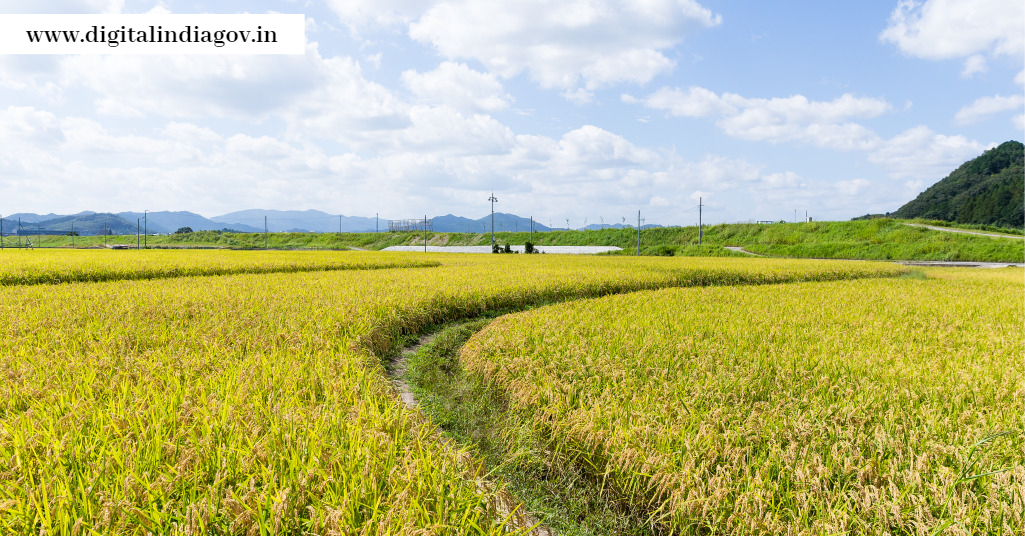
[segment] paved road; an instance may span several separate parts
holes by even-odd
[[[1019,267],[1025,267],[1025,263],[1008,263],[986,262],[954,261],[898,261],[896,263],[911,266],[946,267],[994,268]]]
[[[1001,238],[1011,238],[1022,239],[1022,236],[1014,236],[1003,234],[999,234],[987,233],[979,231],[975,231],[958,229],[947,228],[922,224],[909,223],[905,223],[905,225],[917,227],[921,227],[933,230],[956,233],[977,235]]]
[[[752,252],[747,250],[742,247],[728,246],[724,246],[724,248],[730,250],[747,254],[749,255],[762,257],[763,255]]]

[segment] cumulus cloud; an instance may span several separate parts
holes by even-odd
[[[615,134],[595,126],[586,125],[567,133],[563,136],[558,145],[558,151],[553,155],[554,160],[565,163],[571,162],[575,165],[596,166],[607,168],[649,164],[656,161],[659,157],[653,152],[636,146],[621,136]]]
[[[675,63],[662,52],[676,45],[694,27],[710,27],[720,24],[721,18],[692,0],[651,0],[646,2],[583,0],[565,3],[553,3],[542,0],[530,0],[479,2],[472,0],[448,0],[434,3],[409,26],[409,35],[414,39],[431,45],[445,58],[469,58],[477,60],[498,76],[508,78],[525,72],[543,88],[573,90],[581,87],[589,91],[619,83],[644,83],[673,68]]]
[[[866,152],[870,161],[883,167],[891,178],[933,178],[943,176],[967,159],[977,156],[985,149],[984,145],[961,136],[948,136],[936,133],[924,126],[909,129],[888,140],[884,139],[871,129],[850,120],[857,118],[874,118],[891,110],[891,106],[884,100],[843,95],[831,101],[812,101],[801,95],[779,98],[751,98],[729,93],[718,94],[700,87],[685,89],[663,88],[643,99],[624,94],[623,100],[666,111],[673,116],[698,118],[713,117],[724,133],[735,138],[773,143],[793,142],[837,150]],[[1019,96],[1005,98],[997,96],[978,100],[958,113],[959,121],[972,121],[983,115],[1020,107],[1025,99]],[[784,184],[782,176],[769,176],[763,180],[772,185]]]
[[[970,124],[976,122],[986,116],[993,114],[1011,110],[1020,110],[1025,103],[1025,96],[1019,94],[1006,97],[999,95],[989,97],[985,97],[978,99],[971,104],[960,109],[955,116],[955,122],[961,125]]]
[[[401,78],[403,85],[420,100],[429,103],[440,103],[462,110],[496,111],[508,107],[512,97],[503,91],[502,85],[493,74],[475,71],[463,63],[443,62],[437,69],[424,73],[408,70],[402,73]]]
[[[978,156],[987,149],[996,145],[985,145],[961,136],[950,136],[939,134],[924,126],[919,126],[907,130],[881,144],[868,155],[869,161],[885,166],[892,178],[907,179],[924,178],[936,180],[945,176],[965,161]]]
[[[95,94],[94,107],[97,114],[131,118],[165,118],[175,120],[226,119],[259,125],[271,120],[284,122],[290,137],[315,137],[331,139],[341,143],[366,144],[388,137],[390,131],[406,128],[412,123],[409,116],[411,106],[389,89],[365,79],[359,62],[349,57],[323,57],[314,43],[307,46],[307,54],[300,56],[65,56],[50,77],[59,80],[65,91],[85,89]],[[496,104],[483,99],[479,104]],[[78,91],[80,97],[91,94]]]
[[[964,77],[969,78],[979,73],[985,73],[988,69],[987,63],[985,57],[980,54],[974,54],[965,60],[961,75]]]
[[[424,8],[431,4],[425,0],[327,0],[328,7],[339,17],[339,19],[357,34],[364,27],[384,27],[403,24],[407,24],[422,13]]]
[[[895,44],[906,54],[915,57],[933,60],[967,58],[963,72],[968,75],[985,70],[985,56],[1001,56],[1021,57],[1025,51],[1025,4],[1018,0],[928,0],[921,2],[910,0],[901,0],[890,16],[889,25],[879,36],[882,41]]]
[[[844,180],[838,181],[833,185],[839,193],[846,196],[851,197],[857,196],[864,192],[871,184],[867,179],[859,178],[849,180]]]
[[[775,142],[797,141],[823,147],[847,150],[869,147],[877,142],[877,136],[867,128],[847,120],[854,118],[873,118],[885,113],[892,108],[884,99],[860,98],[845,94],[831,101],[812,101],[802,95],[779,98],[750,98],[730,93],[717,94],[704,88],[692,87],[686,90],[675,88],[662,88],[643,100],[624,95],[624,101],[641,103],[650,108],[665,110],[674,116],[691,117],[716,117],[718,125],[730,136],[742,139]]]

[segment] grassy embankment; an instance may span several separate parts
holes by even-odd
[[[739,246],[758,254],[780,257],[891,260],[1023,262],[1025,258],[1021,237],[1013,235],[1014,229],[973,226],[979,231],[1008,233],[1008,239],[946,232],[910,226],[904,222],[884,218],[865,221],[759,224],[723,224],[705,227],[701,246],[697,246],[698,232],[697,227],[675,227],[646,229],[641,232],[641,251],[643,255],[714,256],[736,256],[744,254],[726,250],[723,246]],[[267,246],[273,249],[345,249],[352,248],[377,250],[396,245],[423,245],[422,233],[272,233],[267,236]],[[622,254],[635,254],[637,245],[637,231],[632,229],[605,229],[586,231],[554,231],[533,234],[535,245],[603,245],[624,248]],[[205,231],[185,235],[155,236],[147,237],[150,248],[205,247],[259,249],[264,247],[264,235],[257,233],[223,233]],[[482,233],[428,233],[428,244],[453,246],[490,245],[491,235]],[[522,244],[531,239],[529,232],[498,232],[495,239],[501,244]],[[41,247],[66,247],[72,244],[72,237],[52,237],[42,236]],[[77,237],[74,244],[79,247],[94,247],[103,243],[102,237]],[[136,236],[108,237],[108,243],[136,244]],[[917,220],[913,223],[954,227],[943,222]],[[9,236],[4,242],[9,245],[13,242]],[[34,244],[40,239],[31,237]]]

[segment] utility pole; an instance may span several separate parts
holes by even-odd
[[[637,242],[637,255],[640,256],[640,241],[641,219],[641,212],[642,211],[638,210],[638,219]]]
[[[702,197],[699,196],[699,226],[698,224],[699,230],[699,245],[703,244],[702,243],[702,235],[703,237],[702,228],[702,207],[703,209],[702,201]]]
[[[108,246],[107,245],[107,238],[108,234],[107,229],[107,224],[105,220],[104,225],[104,247]]]
[[[339,236],[342,232],[342,215],[339,215]]]
[[[0,215],[0,250],[4,249],[3,248],[3,222],[2,215]]]
[[[491,203],[491,224],[492,222],[491,231],[491,241],[493,249],[495,245],[494,230],[494,203],[498,201],[492,192],[491,196],[488,198]]]
[[[427,253],[427,241],[428,243],[427,234],[427,217],[425,214],[424,219],[424,252]]]
[[[794,212],[794,222],[796,225],[797,221],[797,210],[795,207]]]
[[[378,233],[379,231],[379,213],[375,213],[375,233]]]
[[[144,245],[147,250],[148,248],[148,210],[144,210]]]
[[[72,221],[71,225],[71,229],[72,245],[74,248],[75,244],[75,239],[74,224]]]
[[[22,232],[22,228],[21,219],[19,216],[18,223],[18,242],[19,248],[21,247],[22,243],[21,236]]]
[[[140,237],[141,225],[141,221],[138,217],[137,220],[137,250],[140,249]]]
[[[264,232],[265,238],[265,245],[264,249],[267,250],[268,248],[268,230],[267,217],[265,214],[265,234]]]
[[[533,233],[534,225],[533,218],[531,215],[530,220],[530,240],[533,245]]]

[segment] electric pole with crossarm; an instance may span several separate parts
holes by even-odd
[[[494,248],[495,244],[494,231],[494,203],[499,200],[492,193],[488,200],[491,202],[491,222],[492,224],[491,229],[491,233],[492,247]]]

